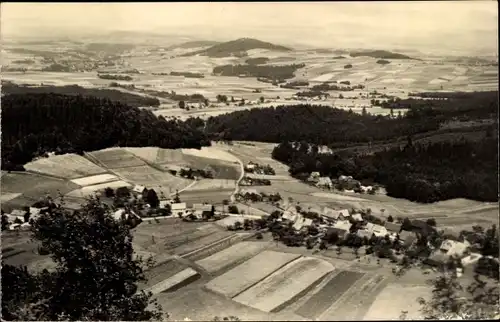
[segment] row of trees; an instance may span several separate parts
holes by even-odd
[[[261,77],[271,79],[280,79],[282,80],[292,78],[296,75],[293,74],[299,69],[305,67],[305,64],[277,65],[264,65],[249,64],[245,65],[225,65],[217,66],[213,69],[213,73],[217,75],[224,76],[238,76],[242,75],[254,77]]]
[[[156,146],[164,148],[197,148],[211,144],[195,119],[185,122],[157,117],[149,111],[133,108],[123,104],[93,97],[72,96],[53,94],[12,94],[2,97],[2,131],[1,135],[2,159],[2,170],[23,170],[22,165],[38,156],[43,156],[46,152],[67,153],[80,153],[116,146]]]

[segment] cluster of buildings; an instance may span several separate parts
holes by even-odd
[[[29,230],[31,227],[30,220],[36,220],[40,215],[43,211],[48,210],[48,207],[41,208],[33,207],[27,207],[23,210],[17,209],[12,210],[10,213],[2,213],[2,220],[6,221],[8,231],[9,230]]]
[[[332,189],[339,185],[342,189],[348,192],[352,192],[369,193],[375,189],[371,186],[363,186],[358,180],[354,180],[352,176],[346,176],[342,175],[337,178],[332,180],[329,176],[321,176],[319,172],[312,172],[307,180],[311,184],[315,185],[317,187],[327,189]]]

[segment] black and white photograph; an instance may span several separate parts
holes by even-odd
[[[4,2],[0,3],[1,153],[0,199],[1,213],[1,319],[5,321],[343,321],[406,320],[500,320],[499,283],[498,1],[467,1],[121,2]]]

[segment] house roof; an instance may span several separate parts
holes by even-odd
[[[362,215],[358,213],[354,214],[351,216],[354,220],[359,221],[361,221],[359,222],[363,221]]]
[[[373,233],[367,230],[363,229],[360,229],[356,232],[357,236],[358,236],[362,238],[365,237],[369,238],[371,237]]]
[[[185,210],[187,208],[186,203],[172,203],[171,205],[171,209],[172,211]]]
[[[347,209],[343,209],[338,211],[339,212],[339,216],[342,215],[344,217],[349,217],[350,215],[349,210]]]
[[[462,256],[466,251],[470,245],[467,243],[458,242],[453,240],[448,239],[444,241],[443,241],[440,247],[441,250],[445,251],[447,255],[452,256]]]
[[[136,185],[135,187],[134,185],[133,191],[138,193],[142,193],[146,188],[144,186],[140,185]]]
[[[328,177],[320,177],[318,180],[317,185],[332,185],[332,180]]]
[[[287,220],[294,221],[295,221],[295,220],[297,216],[297,214],[295,214],[289,211],[284,211],[286,212],[283,212],[282,218]]]
[[[338,211],[328,207],[324,207],[323,210],[322,215],[326,217],[334,219],[338,219],[339,215],[339,213]]]
[[[399,235],[400,240],[407,241],[408,241],[416,239],[416,236],[414,232],[406,231],[404,231],[404,230],[400,232]]]
[[[210,211],[211,211],[212,205],[210,204],[204,204],[194,203],[192,209],[193,207],[193,210]]]
[[[386,222],[384,226],[389,231],[399,233],[400,230],[402,225],[397,223],[391,222]]]
[[[479,259],[483,257],[481,254],[477,253],[471,253],[470,255],[465,257],[461,259],[462,265],[466,266],[467,265],[471,265],[476,263],[480,260]]]
[[[350,222],[346,221],[337,221],[334,225],[333,227],[343,229],[349,231],[352,226],[352,224]]]

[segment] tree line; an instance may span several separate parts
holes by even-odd
[[[402,148],[398,146],[369,155],[346,153],[342,155],[318,153],[318,147],[303,143],[283,142],[274,149],[272,154],[273,158],[290,166],[289,170],[292,175],[302,179],[315,170],[325,176],[336,177],[340,175],[350,175],[367,184],[374,183],[379,183],[385,186],[388,195],[399,198],[404,198],[414,201],[426,203],[455,198],[466,198],[482,201],[498,201],[498,161],[497,148],[498,142],[496,138],[486,138],[478,142],[459,141],[455,142],[442,142],[427,144],[413,144],[410,136],[406,145]]]
[[[104,99],[93,97],[71,96],[50,93],[46,94],[15,94],[7,95],[2,98],[2,131],[1,135],[2,161],[2,170],[23,170],[22,165],[38,156],[42,156],[49,152],[56,152],[56,154],[73,153],[83,154],[83,151],[93,151],[115,146],[157,146],[163,148],[198,148],[209,145],[210,142],[202,131],[203,122],[193,119],[188,122],[184,122],[177,120],[167,120],[161,116],[157,118],[152,112]]]
[[[282,80],[292,78],[295,76],[294,74],[296,70],[305,67],[305,64],[277,65],[261,65],[249,64],[243,65],[239,64],[237,65],[225,65],[217,66],[213,69],[213,73],[217,75],[224,76],[238,76],[242,75],[254,77],[260,77],[267,78],[273,80],[277,79]]]

